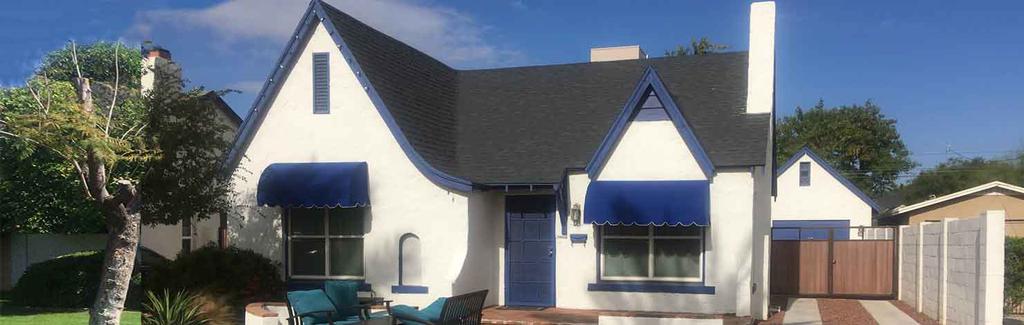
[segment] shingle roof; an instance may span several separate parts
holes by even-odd
[[[723,167],[764,165],[770,114],[745,114],[747,54],[743,52],[697,56],[477,70],[455,70],[424,53],[376,30],[323,2],[325,11],[414,149],[431,165],[448,174],[482,184],[513,183],[557,183],[565,168],[586,166],[648,66],[654,66],[715,166]]]

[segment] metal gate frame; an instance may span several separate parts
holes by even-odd
[[[828,252],[827,265],[828,272],[827,277],[828,291],[824,294],[778,293],[772,291],[771,281],[774,259],[769,256],[769,284],[768,289],[770,295],[816,298],[838,298],[895,299],[899,291],[898,287],[900,270],[899,259],[899,245],[898,226],[852,226],[850,227],[771,227],[769,253],[773,251],[776,241],[827,241]],[[879,295],[867,294],[836,294],[834,290],[834,266],[836,262],[834,254],[834,246],[836,241],[863,241],[865,240],[881,240],[893,242],[891,293]],[[890,238],[884,239],[835,239],[835,232],[840,229],[849,230],[851,235],[856,228],[858,236],[864,236],[865,230],[870,229],[881,229]],[[827,230],[827,239],[814,239],[804,240],[802,235],[805,230]],[[775,239],[776,230],[796,230],[797,234],[796,239]]]

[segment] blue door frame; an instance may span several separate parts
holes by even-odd
[[[555,305],[555,197],[551,195],[522,195],[520,196],[506,196],[505,239],[505,305],[513,306],[551,307]]]

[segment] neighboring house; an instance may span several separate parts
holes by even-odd
[[[487,304],[615,310],[727,313],[767,317],[766,260],[773,176],[771,131],[774,106],[774,2],[759,2],[751,6],[750,51],[685,57],[645,58],[639,48],[596,50],[592,62],[480,70],[456,70],[320,1],[313,0],[243,125],[227,163],[237,177],[238,212],[244,217],[228,221],[230,244],[256,251],[280,262],[290,287],[316,286],[325,279],[351,279],[396,302],[423,306],[435,298],[488,288]]]
[[[776,184],[776,195],[772,204],[772,227],[833,227],[842,228],[864,226],[872,226],[872,219],[880,210],[879,206],[866,194],[832,167],[829,163],[809,149],[805,147],[793,155],[785,164],[778,168]],[[803,239],[818,239],[827,238],[828,230],[820,229],[806,229],[798,232]],[[775,230],[775,238],[780,239],[798,236],[797,230]],[[836,238],[849,235],[847,230],[842,230],[835,233]]]
[[[1024,237],[1024,187],[1014,185],[998,181],[995,181],[914,204],[899,206],[891,210],[888,215],[879,220],[887,224],[910,225],[915,225],[922,222],[939,221],[945,218],[957,218],[976,217],[989,210],[1004,210],[1006,222],[1006,236]]]
[[[221,216],[214,216],[202,220],[184,220],[172,225],[161,225],[143,226],[140,235],[140,245],[150,249],[166,258],[172,259],[176,257],[179,252],[186,251],[211,243],[218,243]],[[177,87],[177,82],[181,81],[181,68],[172,60],[170,51],[146,42],[142,49],[143,59],[143,72],[141,80],[142,91],[146,92],[163,85],[165,81],[167,86]],[[232,141],[236,134],[242,120],[217,93],[212,91],[204,95],[205,99],[211,102],[217,110],[217,119],[229,127],[229,131],[223,135],[227,141]],[[193,228],[193,223],[202,224]]]

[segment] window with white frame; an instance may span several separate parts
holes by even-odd
[[[702,282],[703,275],[704,228],[695,226],[600,226],[601,250],[601,280]]]
[[[289,263],[289,276],[293,278],[303,278],[316,279],[323,278],[346,279],[364,279],[363,247],[363,237],[366,231],[366,208],[290,208],[289,213],[288,243]]]

